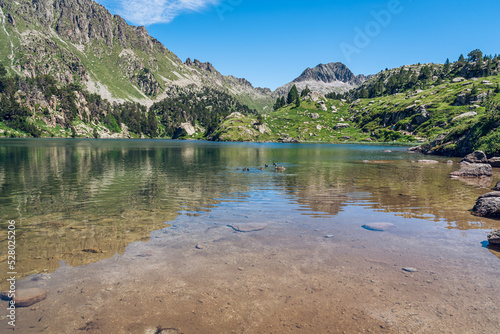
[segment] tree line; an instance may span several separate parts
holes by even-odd
[[[75,134],[74,122],[80,120],[87,124],[101,124],[108,128],[111,132],[118,133],[122,131],[122,125],[126,126],[129,132],[153,138],[160,137],[172,137],[180,123],[188,122],[205,127],[208,134],[213,133],[222,119],[234,111],[238,111],[244,114],[257,114],[257,111],[242,104],[229,94],[212,89],[205,89],[198,91],[181,92],[178,96],[166,99],[153,105],[149,108],[138,103],[129,102],[119,103],[112,103],[98,95],[87,91],[78,82],[60,86],[54,77],[47,75],[42,75],[32,78],[15,75],[8,76],[5,67],[0,63],[0,120],[8,127],[28,134],[33,137],[40,137],[45,134],[34,122],[35,116],[49,118],[57,116],[57,124]],[[83,112],[81,103],[84,102],[87,112]]]

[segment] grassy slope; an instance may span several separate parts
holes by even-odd
[[[224,121],[219,129],[219,133],[225,133],[223,140],[242,141],[278,141],[282,138],[290,137],[305,142],[381,141],[402,143],[433,140],[440,135],[451,135],[462,132],[464,128],[469,128],[471,124],[482,124],[486,108],[482,106],[476,108],[471,104],[459,106],[454,105],[458,95],[464,93],[468,95],[475,85],[478,94],[495,90],[497,84],[500,84],[500,77],[493,76],[476,80],[471,79],[458,83],[446,83],[419,91],[415,91],[372,99],[361,99],[351,104],[341,102],[337,100],[328,100],[326,104],[328,111],[321,110],[317,104],[312,102],[302,102],[300,108],[290,105],[264,116],[264,123],[271,130],[272,134],[258,134],[254,136],[242,132],[242,128],[253,128],[252,124],[256,122],[255,118],[244,117],[237,121],[233,119]],[[422,123],[416,122],[417,110],[419,106],[424,106],[429,114],[429,119]],[[499,148],[483,140],[476,149],[481,148],[485,149],[488,144],[490,155]],[[470,111],[477,112],[476,116],[454,120],[455,117]],[[337,123],[349,123],[351,127],[339,130],[334,128]],[[319,114],[319,119],[313,120],[310,116],[311,112]],[[494,94],[493,101],[500,103],[500,94]],[[482,84],[483,80],[491,81],[492,85]],[[332,112],[331,105],[337,106],[337,112]]]

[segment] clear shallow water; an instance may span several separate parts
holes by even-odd
[[[406,148],[372,145],[303,145],[126,140],[5,140],[0,140],[0,217],[1,221],[0,248],[6,249],[6,221],[14,219],[18,223],[17,238],[18,272],[23,276],[57,269],[62,259],[72,266],[82,265],[123,253],[127,245],[136,241],[148,241],[152,232],[164,228],[180,215],[187,218],[206,215],[209,222],[212,208],[227,209],[226,219],[241,222],[304,220],[303,229],[316,229],[321,222],[331,220],[342,213],[342,221],[359,225],[358,213],[362,210],[364,216],[385,212],[394,224],[411,222],[416,225],[434,222],[441,228],[464,230],[477,229],[486,231],[500,227],[499,221],[472,217],[469,212],[478,196],[487,192],[491,184],[470,184],[449,178],[448,174],[458,168],[457,164],[422,165],[411,161],[427,157],[406,153]],[[287,171],[275,173],[273,168],[257,170],[265,164],[272,166],[272,161],[286,167]],[[492,183],[500,178],[496,171]],[[447,158],[433,157],[445,163]],[[241,172],[244,167],[250,168],[250,172]],[[2,256],[2,266],[7,264]]]

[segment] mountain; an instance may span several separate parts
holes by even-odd
[[[287,94],[292,86],[296,85],[299,91],[304,90],[307,86],[312,90],[325,94],[333,92],[344,92],[360,86],[364,82],[372,76],[361,75],[355,76],[347,66],[339,62],[324,64],[320,64],[313,68],[308,68],[298,77],[291,82],[279,88],[274,92],[279,96],[283,96]]]
[[[129,26],[119,15],[112,15],[102,6],[90,0],[22,0],[16,1],[0,0],[0,62],[7,67],[9,73],[33,78],[38,75],[51,75],[61,83],[80,83],[87,89],[112,102],[134,101],[147,106],[173,95],[187,87],[200,89],[210,87],[229,93],[244,103],[261,110],[273,103],[270,90],[254,88],[248,81],[230,76],[224,76],[215,70],[211,64],[197,61],[184,63],[156,39],[152,38],[144,27]]]

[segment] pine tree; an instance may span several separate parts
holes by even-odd
[[[481,50],[477,49],[472,51],[468,54],[468,60],[469,62],[482,61],[483,57],[483,54]]]
[[[465,58],[463,54],[462,53],[459,57],[458,61],[459,65],[464,65],[465,61]]]
[[[274,110],[278,110],[280,107],[281,99],[282,98],[278,97],[273,107]]]
[[[297,95],[295,102],[296,109],[297,108],[299,108],[301,103],[301,101],[300,96]]]
[[[445,75],[449,72],[450,68],[450,62],[449,58],[447,58],[443,68],[443,74]]]
[[[307,85],[306,88],[303,90],[302,91],[300,96],[303,97],[307,96],[311,91]]]
[[[294,103],[297,97],[298,96],[299,96],[297,88],[295,85],[293,85],[288,94],[287,100],[287,104],[291,104]]]
[[[419,78],[420,79],[424,81],[426,81],[430,79],[432,75],[431,69],[427,66],[423,66],[425,67],[422,67],[421,72]]]

